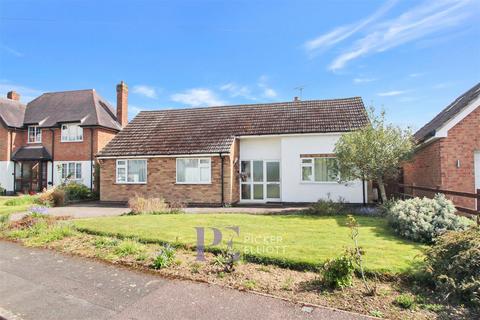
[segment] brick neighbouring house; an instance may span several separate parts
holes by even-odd
[[[98,155],[101,177],[100,197],[102,201],[126,201],[135,194],[147,197],[160,197],[169,201],[179,201],[191,204],[216,205],[242,203],[288,202],[314,202],[321,198],[344,199],[349,202],[360,203],[367,196],[361,181],[353,181],[346,184],[339,183],[332,167],[334,159],[334,145],[342,134],[366,126],[369,121],[361,97],[341,99],[304,101],[296,100],[292,102],[198,108],[140,112]]]
[[[414,184],[420,186],[475,193],[480,186],[480,82],[450,104],[428,123],[414,134],[417,145],[413,160],[403,166],[403,182],[408,185]],[[475,199],[455,196],[449,196],[457,206],[473,209],[477,208]],[[415,191],[416,195],[432,195],[429,193]]]
[[[19,95],[12,91],[7,94],[7,99],[0,99],[0,185],[10,193],[20,192],[25,193],[37,192],[54,185],[61,183],[67,176],[91,188],[94,186],[94,156],[100,150],[128,123],[127,114],[128,87],[122,81],[117,87],[117,112],[93,89],[47,93],[43,94],[25,105],[19,102]]]

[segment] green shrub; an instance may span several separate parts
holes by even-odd
[[[116,247],[114,253],[120,257],[124,257],[130,255],[135,255],[141,253],[145,251],[145,246],[136,241],[132,240],[122,240]]]
[[[4,228],[8,223],[10,218],[10,214],[0,214],[0,230]]]
[[[153,261],[152,266],[155,269],[160,269],[165,268],[169,266],[173,263],[175,256],[175,249],[169,245],[167,244],[165,245],[164,245],[160,251],[156,256]]]
[[[66,199],[69,201],[86,200],[91,199],[92,195],[91,191],[88,187],[83,184],[75,182],[76,181],[72,181],[65,184],[61,185],[58,189],[64,190]]]
[[[334,202],[329,195],[327,200],[320,199],[309,207],[306,212],[308,214],[322,216],[326,216],[341,215],[346,213],[346,207],[343,199],[339,198],[338,202]]]
[[[222,250],[216,254],[213,261],[213,265],[214,265],[220,268],[224,272],[230,273],[234,271],[235,271],[235,267],[239,258],[238,253],[232,250],[234,249],[230,248],[229,248],[225,250]]]
[[[388,215],[389,221],[396,233],[405,238],[421,242],[431,243],[440,235],[449,230],[463,230],[467,227],[464,221],[455,215],[456,209],[452,202],[445,198],[444,194],[437,194],[434,199],[424,198],[415,198],[396,202],[390,209]]]
[[[407,294],[401,294],[395,298],[395,304],[399,306],[404,309],[412,309],[415,303],[415,298],[413,295]]]
[[[469,303],[473,305],[480,306],[480,229],[476,226],[460,232],[448,232],[438,238],[435,244],[426,251],[426,269],[437,289],[452,298]]]
[[[321,271],[323,276],[323,281],[326,286],[333,288],[342,288],[352,286],[355,268],[354,264],[354,260],[351,254],[347,253],[339,257],[332,259],[328,260],[323,266]]]

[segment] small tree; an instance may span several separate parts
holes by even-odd
[[[372,107],[369,113],[371,124],[361,129],[343,135],[337,142],[335,147],[335,151],[338,162],[338,169],[341,179],[345,181],[357,179],[376,181],[379,187],[382,201],[386,201],[385,181],[390,178],[395,178],[398,174],[400,166],[402,162],[409,159],[413,151],[414,144],[412,135],[409,129],[405,130],[391,124],[385,124],[385,112],[383,111],[377,116]]]

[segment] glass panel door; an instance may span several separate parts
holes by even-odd
[[[280,200],[280,166],[279,161],[265,161],[266,175],[266,198],[270,200]]]
[[[242,160],[240,167],[240,181],[241,185],[240,190],[241,196],[241,200],[245,200],[262,201],[269,200],[280,201],[280,168],[279,161],[249,160]]]

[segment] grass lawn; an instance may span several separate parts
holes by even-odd
[[[316,265],[341,254],[345,247],[352,246],[349,228],[345,225],[347,217],[319,217],[300,215],[275,215],[221,214],[181,214],[177,215],[147,215],[95,218],[76,220],[75,225],[80,229],[91,232],[126,237],[133,237],[150,242],[174,242],[194,246],[196,242],[196,227],[205,227],[206,245],[211,244],[213,233],[208,227],[219,228],[223,233],[224,242],[233,237],[234,246],[240,249],[242,253],[255,257],[270,259],[287,264]],[[394,273],[406,271],[412,264],[412,262],[421,258],[423,245],[418,244],[401,239],[392,234],[385,219],[372,217],[355,217],[360,225],[359,243],[366,250],[365,263],[367,270]],[[240,226],[240,236],[235,236],[234,232],[224,228],[228,226]]]
[[[13,196],[0,196],[0,215],[7,214],[9,214],[21,212],[25,212],[28,208],[32,206],[33,202],[30,197],[26,196],[24,200],[23,197]],[[9,206],[5,205],[5,201],[6,202],[11,199],[12,199],[16,200],[17,204],[15,205]]]

